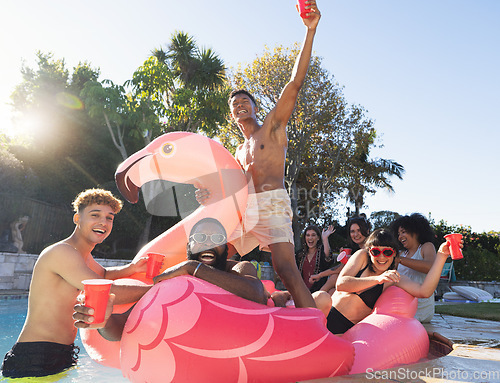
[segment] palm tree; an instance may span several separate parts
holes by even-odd
[[[382,188],[394,193],[394,190],[390,181],[390,177],[395,176],[401,180],[405,171],[403,166],[394,160],[384,159],[379,158],[372,160],[369,159],[369,152],[375,138],[375,130],[370,134],[355,135],[355,150],[349,162],[349,167],[346,172],[347,189],[348,189],[347,199],[355,205],[355,216],[359,215],[360,211],[364,204],[364,198],[367,193],[374,194],[376,190]]]
[[[173,87],[165,90],[166,94],[164,98],[167,103],[166,107],[169,119],[168,124],[175,130],[196,131],[200,129],[211,135],[215,133],[217,126],[224,121],[227,111],[226,100],[227,92],[224,88],[226,80],[224,63],[212,49],[199,48],[193,38],[184,32],[177,32],[172,35],[167,51],[160,48],[152,51],[152,57],[156,58],[159,64],[166,66],[167,70],[171,75],[173,80]]]

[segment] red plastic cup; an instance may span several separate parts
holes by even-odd
[[[450,249],[451,256],[452,260],[458,260],[463,258],[463,255],[461,249],[459,245],[462,238],[462,234],[458,233],[453,233],[444,236]]]
[[[104,320],[111,287],[114,281],[106,279],[90,279],[88,280],[83,280],[82,282],[84,286],[85,300],[85,306],[95,309],[93,314],[94,320],[92,324],[102,323]]]
[[[337,260],[338,261],[342,263],[342,264],[346,264],[348,260],[347,252],[343,251],[338,255]]]
[[[162,264],[164,256],[162,254],[156,253],[149,253],[147,254],[148,258],[146,276],[147,278],[152,279],[159,274]]]
[[[348,248],[342,248],[341,250],[345,252],[347,256],[350,256],[352,252],[352,249]]]
[[[309,10],[306,10],[305,5],[306,7],[305,1],[307,0],[297,0],[298,9],[301,17],[304,18],[308,18],[307,13],[309,13]]]

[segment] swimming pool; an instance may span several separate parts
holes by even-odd
[[[37,378],[35,382],[79,382],[105,383],[114,382],[129,382],[123,376],[120,370],[107,367],[101,365],[92,360],[88,355],[85,350],[79,336],[78,335],[74,343],[80,347],[80,351],[78,365],[62,373],[45,378]],[[17,339],[25,320],[27,308],[27,297],[20,299],[0,299],[0,356],[3,360],[4,355],[9,351]],[[0,375],[0,382],[17,381],[5,378]]]

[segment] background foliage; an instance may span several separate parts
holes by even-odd
[[[472,232],[471,228],[467,226],[458,226],[448,225],[444,220],[437,223],[431,223],[436,234],[436,240],[435,244],[438,245],[444,241],[444,235],[452,233],[459,233],[463,234],[464,246],[463,252],[464,258],[454,262],[454,266],[457,278],[465,280],[492,281],[496,281],[500,280],[500,233],[491,232],[487,233],[478,233]]]
[[[175,32],[164,48],[155,49],[124,84],[120,85],[108,79],[100,79],[99,69],[84,61],[69,70],[63,59],[56,59],[52,53],[37,52],[36,68],[21,67],[23,79],[12,93],[12,105],[16,113],[16,126],[31,132],[31,136],[13,138],[0,135],[0,193],[67,210],[69,220],[72,213],[68,209],[74,196],[86,188],[101,187],[119,195],[114,182],[114,172],[120,162],[165,132],[180,130],[192,131],[218,139],[232,152],[243,140],[238,128],[228,118],[227,96],[232,88],[245,88],[255,95],[259,109],[258,117],[262,120],[273,107],[289,77],[300,46],[266,48],[262,55],[247,65],[238,67],[228,74],[223,62],[216,53],[198,46],[192,37],[182,32]],[[338,204],[346,201],[352,205],[354,214],[359,214],[364,206],[364,197],[381,189],[392,190],[391,178],[403,178],[404,167],[394,160],[370,157],[371,150],[381,144],[374,123],[362,106],[349,104],[334,76],[323,68],[321,57],[312,57],[307,77],[288,126],[289,145],[286,163],[286,185],[291,196],[296,237],[308,222],[323,226],[334,224],[337,231],[329,238],[333,249],[349,246],[345,228],[337,223],[346,217]],[[131,205],[126,203],[108,240],[94,249],[97,256],[131,258],[142,245],[179,221],[181,217],[151,217],[141,203]],[[500,241],[497,233],[472,233],[470,228],[449,226],[445,222],[433,223],[437,246],[449,232],[461,232],[465,237],[464,261],[455,262],[457,277],[463,279],[494,280],[500,271]],[[28,214],[21,203],[4,204],[0,219],[0,228],[4,228],[19,214]],[[374,228],[386,226],[399,215],[395,212],[381,211],[370,216]],[[67,233],[69,221],[55,220],[54,232]],[[31,244],[31,251],[38,252],[53,239]],[[28,225],[38,225],[34,220]]]

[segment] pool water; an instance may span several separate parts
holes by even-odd
[[[103,366],[92,360],[87,354],[79,336],[77,336],[75,343],[80,349],[78,365],[70,369],[59,374],[43,378],[34,378],[14,379],[4,378],[0,373],[0,382],[35,382],[83,382],[102,383],[117,382],[129,382],[123,376],[120,370]],[[0,300],[0,358],[3,360],[4,355],[9,351],[17,339],[25,320],[27,309],[27,297],[20,299],[4,299]]]

